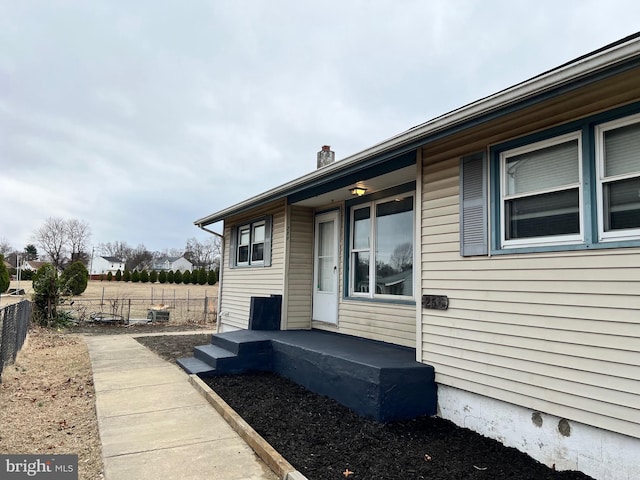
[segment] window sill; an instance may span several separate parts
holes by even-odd
[[[566,251],[576,251],[603,250],[617,248],[627,248],[640,247],[640,240],[628,241],[614,241],[609,240],[599,243],[582,243],[566,245],[531,246],[518,248],[512,247],[500,249],[492,249],[491,255],[506,255],[511,254],[534,253],[559,252]]]
[[[413,299],[402,299],[380,298],[365,297],[355,296],[345,296],[342,301],[352,302],[378,303],[400,305],[415,306],[417,302]]]

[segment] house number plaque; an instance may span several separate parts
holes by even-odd
[[[447,296],[435,295],[422,295],[422,306],[426,309],[447,310],[449,305],[449,301]]]

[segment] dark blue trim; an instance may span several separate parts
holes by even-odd
[[[392,188],[355,198],[345,201],[345,208],[351,208],[351,207],[359,204],[368,203],[389,197],[391,197],[415,190],[416,182],[412,181],[404,184],[393,187]]]
[[[416,305],[415,300],[387,299],[384,298],[352,296],[349,295],[349,285],[350,279],[349,275],[350,255],[350,226],[351,208],[356,205],[368,203],[409,192],[413,192],[414,200],[414,207],[413,212],[415,217],[416,211],[415,206],[418,200],[415,197],[416,182],[410,182],[368,195],[352,199],[345,202],[343,253],[343,299],[362,301],[373,301],[381,303],[394,303]],[[414,284],[414,297],[415,295],[415,286]]]
[[[314,220],[315,218],[315,217],[320,215],[337,211],[340,212],[341,208],[339,207],[332,207],[322,210],[318,210],[314,212]]]
[[[416,164],[416,157],[415,146],[410,151],[401,153],[394,152],[394,156],[388,155],[381,155],[364,162],[352,165],[350,167],[335,173],[318,181],[312,186],[299,187],[287,196],[288,203],[291,204],[342,188],[349,187],[358,182],[395,171]]]
[[[492,228],[491,250],[493,255],[524,253],[530,253],[581,250],[589,250],[630,247],[640,247],[640,241],[626,240],[606,242],[598,242],[597,180],[596,166],[595,127],[600,124],[630,116],[640,112],[640,101],[631,104],[574,121],[540,132],[528,135],[493,146],[490,150],[491,172],[491,194],[490,201]],[[501,248],[501,213],[502,205],[500,199],[501,186],[500,181],[500,154],[506,151],[578,131],[582,133],[582,209],[584,233],[584,242],[566,245],[516,247],[510,248]]]

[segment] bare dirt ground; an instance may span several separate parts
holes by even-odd
[[[212,325],[178,325],[157,324],[126,326],[119,325],[100,325],[80,327],[58,331],[32,326],[27,340],[14,364],[5,366],[0,384],[0,452],[22,454],[79,454],[79,480],[95,480],[103,478],[102,454],[95,408],[95,397],[90,359],[82,334],[152,334],[162,332],[174,335],[161,335],[164,340],[154,343],[163,345],[160,352],[164,358],[173,361],[177,358],[191,355],[194,346],[210,342],[210,334],[196,333],[204,328],[212,329]],[[194,331],[192,335],[175,335],[177,331]]]
[[[94,480],[102,478],[102,461],[95,406],[95,398],[90,361],[85,343],[81,336],[65,334],[36,327],[30,330],[28,339],[13,365],[5,366],[0,385],[0,452],[20,454],[79,454],[79,479],[84,480]]]

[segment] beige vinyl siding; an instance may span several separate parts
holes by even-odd
[[[434,163],[425,162],[423,178],[422,247],[422,294],[448,295],[450,304],[447,311],[422,310],[422,361],[435,366],[437,382],[631,436],[640,436],[640,249],[634,248],[528,254],[513,254],[490,257],[461,257],[459,251],[458,157]]]
[[[416,315],[414,306],[401,305],[381,302],[368,302],[344,299],[339,302],[339,331],[342,333],[415,348],[416,342]]]
[[[221,296],[220,317],[223,325],[240,329],[248,328],[250,305],[250,296],[269,296],[273,294],[283,295],[285,241],[284,243],[285,221],[285,204],[283,199],[253,211],[245,215],[230,218],[225,221],[224,233],[226,246],[230,245],[232,229],[246,222],[272,214],[271,266],[265,267],[229,268],[229,255],[234,255],[230,248],[225,248],[224,269]]]
[[[289,214],[288,261],[286,279],[287,284],[285,301],[286,307],[285,315],[286,321],[286,329],[311,329],[311,318],[313,271],[314,213],[312,209],[294,206],[290,206]]]

